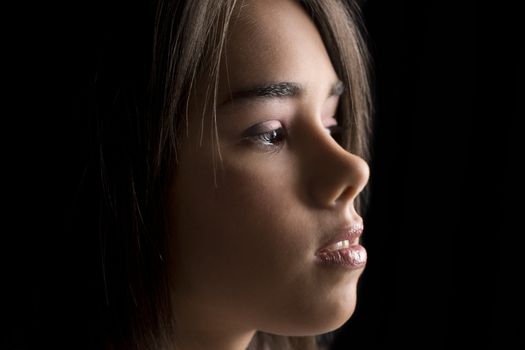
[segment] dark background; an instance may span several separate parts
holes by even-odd
[[[455,345],[479,349],[521,349],[525,346],[523,269],[524,245],[520,245],[523,234],[522,173],[524,135],[517,121],[523,117],[523,41],[517,2],[443,1],[368,1],[362,5],[374,70],[375,116],[374,156],[371,165],[371,204],[366,217],[364,241],[369,253],[369,262],[360,283],[357,310],[349,322],[337,332],[333,349],[378,349],[395,348],[448,349]],[[66,234],[65,214],[82,173],[83,143],[87,126],[73,111],[80,106],[97,52],[96,48],[103,26],[111,23],[111,12],[106,13],[90,3],[81,1],[67,4],[44,4],[20,9],[8,36],[15,38],[5,53],[10,62],[4,69],[15,78],[5,83],[8,92],[4,131],[7,155],[4,161],[6,212],[2,247],[4,292],[2,314],[7,320],[7,333],[2,332],[2,349],[57,348],[73,339],[75,329],[81,328],[82,301],[69,292],[75,289],[74,255],[84,247],[75,246],[79,240]]]
[[[523,166],[523,129],[518,128],[518,121],[524,118],[523,69],[523,20],[513,2],[454,1],[370,1],[362,7],[374,64],[376,103],[374,157],[371,167],[371,204],[367,217],[364,241],[369,253],[369,261],[360,285],[357,310],[352,318],[337,334],[335,349],[438,348],[512,349],[525,349],[524,268],[525,246],[520,243],[524,234],[522,182],[525,178],[517,170]]]

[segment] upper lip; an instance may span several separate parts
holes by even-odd
[[[361,222],[357,222],[345,225],[335,232],[322,246],[317,252],[317,254],[325,250],[330,246],[338,242],[346,240],[350,241],[350,245],[354,245],[359,243],[359,238],[363,231],[364,227]]]

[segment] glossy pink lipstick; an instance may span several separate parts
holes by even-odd
[[[352,270],[364,267],[367,260],[367,254],[365,248],[359,244],[359,238],[362,234],[363,228],[363,224],[353,224],[343,229],[320,249],[315,254],[321,264],[328,266],[341,267]]]

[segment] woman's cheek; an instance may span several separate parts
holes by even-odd
[[[229,220],[225,224],[234,230],[239,237],[235,238],[237,242],[253,247],[275,249],[276,244],[279,248],[288,249],[284,245],[294,245],[299,235],[304,234],[301,229],[301,225],[305,223],[303,219],[300,202],[293,192],[294,184],[294,177],[285,164],[275,160],[275,162],[266,162],[260,161],[255,164],[234,161],[235,165],[230,162],[225,162],[225,174],[223,184],[219,187],[220,195],[215,198],[220,198],[220,203],[217,203],[217,210],[223,211],[222,220]]]

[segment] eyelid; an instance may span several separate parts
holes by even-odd
[[[337,123],[336,118],[339,108],[339,97],[335,98],[337,99],[332,99],[326,102],[321,113],[321,121],[322,119],[324,125],[330,125],[332,121],[333,122]]]
[[[337,120],[336,115],[330,115],[332,116],[322,118],[322,122],[325,128],[329,128],[336,125],[340,125],[339,124]]]
[[[273,130],[278,129],[283,127],[281,123],[282,122],[280,122],[276,120],[271,120],[269,121],[263,122],[252,126],[243,132],[242,137],[249,137],[253,136],[272,131]]]

